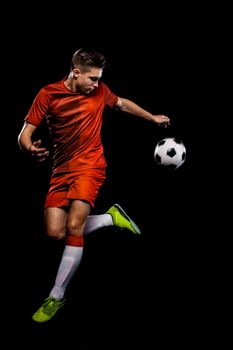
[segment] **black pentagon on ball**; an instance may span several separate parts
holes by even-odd
[[[155,159],[157,163],[161,163],[161,158],[157,153],[155,156]]]
[[[183,152],[182,155],[182,161],[184,161],[186,157],[186,152]]]
[[[158,142],[158,146],[160,146],[164,144],[165,144],[166,140],[162,140]]]
[[[176,154],[176,152],[174,148],[169,148],[171,149],[168,149],[166,153],[169,157],[173,158]]]

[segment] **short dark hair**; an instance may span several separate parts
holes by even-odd
[[[106,64],[106,60],[104,55],[91,48],[80,48],[74,52],[71,63],[71,67],[72,71],[75,68],[79,68],[83,71],[87,71],[90,67],[105,68]]]

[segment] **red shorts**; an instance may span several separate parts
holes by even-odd
[[[85,173],[78,171],[67,173],[57,173],[53,174],[50,181],[50,185],[45,204],[45,208],[50,207],[69,207],[71,201],[76,199],[83,200],[89,203],[93,206],[98,193],[99,189],[102,185],[106,177],[105,172],[105,168],[101,169],[89,169],[85,171]]]

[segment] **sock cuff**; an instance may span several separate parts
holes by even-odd
[[[83,247],[84,243],[84,241],[83,236],[79,236],[69,235],[66,237],[66,245],[79,247]]]

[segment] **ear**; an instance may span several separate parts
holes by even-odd
[[[76,67],[73,71],[73,78],[76,79],[78,78],[80,74],[80,70],[77,68]]]

